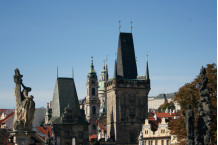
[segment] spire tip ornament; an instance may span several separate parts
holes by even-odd
[[[119,31],[120,33],[121,24],[120,26],[121,21],[119,19],[118,23],[119,21]]]
[[[131,34],[132,32],[133,25],[132,27],[132,21],[130,21],[131,25]]]

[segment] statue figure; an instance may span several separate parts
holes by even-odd
[[[33,97],[32,95],[28,96],[28,94],[31,90],[31,88],[29,87],[27,87],[23,84],[22,79],[23,75],[20,74],[19,69],[15,69],[14,81],[16,85],[15,90],[16,104],[15,115],[14,119],[13,130],[20,131],[31,131],[32,129],[32,122],[34,117],[35,107],[35,102],[33,101]],[[21,85],[23,89],[21,92]]]
[[[191,110],[191,105],[189,104],[186,111],[185,116],[186,132],[187,130],[186,144],[188,145],[192,145],[196,144],[194,142],[194,114],[192,108]]]
[[[211,134],[210,125],[212,121],[211,114],[211,105],[209,96],[209,92],[207,88],[208,78],[207,80],[206,73],[206,69],[203,67],[202,66],[200,73],[200,89],[200,97],[198,110],[199,114],[198,118],[197,127],[196,135],[195,140],[196,145],[208,145],[212,144],[210,142]]]
[[[140,145],[142,145],[143,139],[143,132],[141,130],[139,137],[138,136],[139,144]]]

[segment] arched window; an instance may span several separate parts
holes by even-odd
[[[96,114],[96,107],[94,105],[92,108],[92,114]]]
[[[92,95],[95,95],[95,88],[92,88]]]

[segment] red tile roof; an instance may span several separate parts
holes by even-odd
[[[154,113],[156,114],[158,118],[164,118],[162,117],[167,118],[173,118],[175,116],[171,115],[169,114],[171,113]]]
[[[95,133],[93,136],[92,134],[89,138],[89,142],[90,141],[93,139],[97,139],[97,135]]]
[[[14,112],[11,112],[10,114],[3,119],[0,120],[0,126],[3,122],[4,123],[11,118],[14,114]]]
[[[50,135],[51,138],[52,136],[52,131],[50,126],[45,126],[47,127],[41,126],[37,127],[37,129],[42,133],[46,135],[47,135],[47,131],[49,131]]]

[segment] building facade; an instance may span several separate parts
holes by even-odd
[[[165,103],[163,102],[169,102],[173,101],[173,102],[175,106],[175,112],[178,112],[181,108],[177,102],[174,102],[175,94],[176,93],[171,93],[167,94],[159,94],[158,96],[152,97],[148,97],[148,108],[149,112],[156,111],[157,111],[159,107],[163,104]]]
[[[178,114],[174,113],[159,113],[153,112],[155,113],[149,113],[149,115],[148,119],[146,119],[144,124],[143,124],[141,132],[139,138],[139,145],[173,145],[178,144],[176,136],[168,129],[168,123],[172,120],[176,119],[179,117]]]

